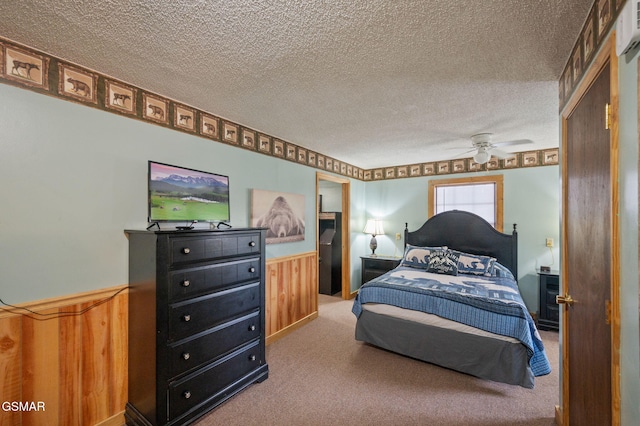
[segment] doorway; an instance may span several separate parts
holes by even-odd
[[[350,243],[349,220],[350,183],[348,179],[317,172],[316,177],[316,250],[318,254],[318,280],[319,285],[318,292],[322,289],[325,294],[330,293],[345,299],[351,299],[350,268]],[[320,283],[323,278],[320,274],[329,274],[331,280],[327,291],[327,284]]]

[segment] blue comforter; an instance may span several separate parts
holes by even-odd
[[[518,339],[526,346],[529,356],[529,363],[534,376],[550,374],[551,368],[538,331],[522,299],[515,281],[507,278],[461,275],[455,276],[430,273],[420,269],[405,267],[399,267],[361,286],[351,311],[359,318],[362,311],[362,303],[382,303],[433,314],[490,332]]]

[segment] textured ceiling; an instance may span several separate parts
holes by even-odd
[[[0,35],[13,40],[282,139],[365,169],[454,158],[470,147],[469,135],[491,131],[495,142],[529,138],[534,144],[514,147],[513,151],[557,147],[559,135],[557,83],[591,5],[591,0],[454,0],[304,0],[222,0],[147,0],[143,1],[107,0],[62,1],[6,0],[0,1]]]

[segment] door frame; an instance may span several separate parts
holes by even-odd
[[[619,123],[618,58],[615,51],[615,29],[603,44],[601,49],[584,75],[582,80],[561,112],[562,139],[561,143],[562,169],[561,178],[562,201],[561,218],[562,240],[568,241],[566,221],[568,197],[567,190],[567,141],[568,137],[567,124],[569,117],[606,65],[610,64],[610,141],[611,157],[610,161],[611,203],[611,271],[610,275],[611,291],[611,387],[612,425],[620,425],[620,405],[621,401],[620,388],[620,260],[619,251],[620,244],[619,221],[618,149]],[[571,361],[568,356],[568,347],[564,338],[568,333],[568,324],[563,319],[560,331],[561,359],[561,406],[556,406],[556,424],[569,426],[569,392],[568,367]],[[561,293],[567,294],[568,278],[568,268],[562,262],[561,271]],[[561,259],[567,259],[567,244],[562,244]],[[565,308],[561,308],[561,318],[564,319]]]
[[[316,206],[315,210],[316,220],[316,256],[319,260],[319,229],[318,224],[319,216],[319,186],[321,180],[337,183],[341,185],[342,201],[342,213],[341,217],[342,239],[342,245],[341,249],[342,253],[342,271],[341,284],[342,299],[351,299],[351,283],[350,279],[351,275],[350,258],[350,231],[349,227],[350,221],[350,180],[348,179],[320,172],[316,172]],[[316,268],[318,272],[316,281],[319,285],[319,268]]]

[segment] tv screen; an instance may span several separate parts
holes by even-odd
[[[168,221],[188,221],[224,222],[230,220],[229,195],[229,178],[222,175],[181,167],[149,161],[148,180],[148,190],[149,222]]]

